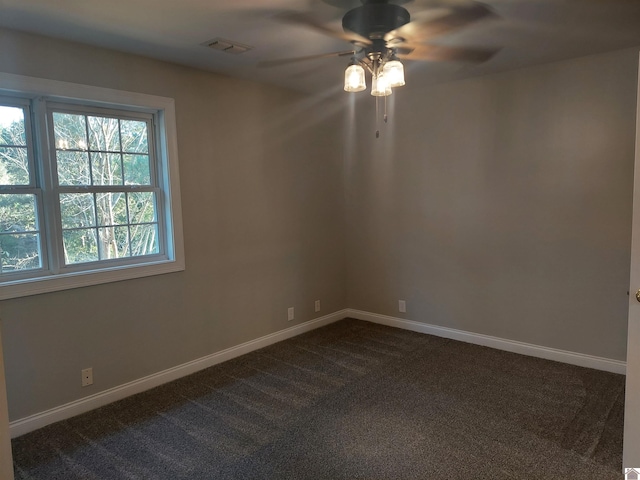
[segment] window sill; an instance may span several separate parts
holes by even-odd
[[[60,274],[36,278],[23,279],[5,283],[0,286],[0,300],[15,298],[52,292],[89,286],[144,277],[176,272],[185,270],[184,262],[172,260],[164,260],[159,262],[140,265],[129,265],[110,268],[102,268],[98,271],[89,271]]]

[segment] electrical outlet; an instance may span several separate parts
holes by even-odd
[[[93,375],[92,368],[82,369],[81,374],[82,382],[82,386],[85,387],[93,384]]]
[[[290,321],[294,320],[294,307],[289,307],[288,310],[288,321]]]
[[[404,313],[406,313],[406,304],[405,300],[399,300],[398,303],[398,308],[399,312]]]
[[[315,303],[315,312],[320,312],[321,308],[320,300],[316,300]]]

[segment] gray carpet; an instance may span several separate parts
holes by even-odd
[[[16,479],[191,479],[426,479],[433,480],[570,479],[619,480],[621,476],[624,382],[623,376],[533,358],[349,319],[263,349],[174,382],[13,440]]]

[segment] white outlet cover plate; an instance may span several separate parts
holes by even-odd
[[[87,368],[89,369],[84,369],[81,371],[82,379],[82,386],[88,386],[93,384],[93,379],[92,368]]]
[[[404,313],[406,313],[406,304],[405,300],[399,300],[398,305],[399,312]]]

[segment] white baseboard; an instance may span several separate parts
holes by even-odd
[[[599,357],[541,346],[479,334],[388,316],[351,309],[347,309],[347,315],[352,318],[437,336],[489,347],[501,350],[570,364],[624,375],[626,371],[626,362]]]
[[[259,338],[186,363],[98,393],[10,423],[11,438],[14,438],[59,421],[64,420],[177,379],[253,351],[290,338],[348,317],[418,332],[480,345],[507,351],[625,375],[626,369],[626,362],[587,355],[479,334],[383,315],[352,309],[345,309]]]
[[[14,438],[59,421],[64,420],[169,382],[242,355],[332,323],[347,317],[347,310],[342,310],[325,316],[296,325],[291,327],[186,363],[98,393],[10,423],[10,437]]]

